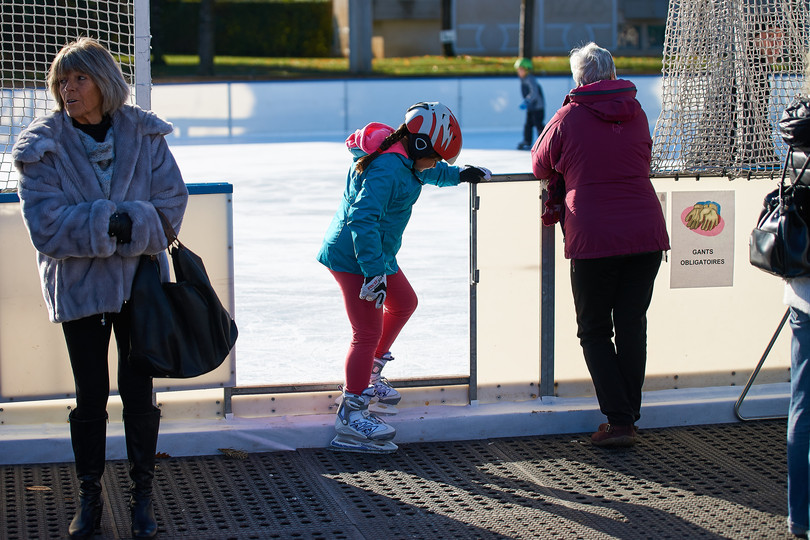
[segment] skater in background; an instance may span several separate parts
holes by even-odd
[[[785,280],[784,301],[789,307],[789,322],[792,333],[791,350],[791,397],[787,428],[788,508],[788,524],[791,534],[801,538],[807,538],[810,527],[810,276]],[[779,122],[779,130],[786,144],[790,147],[787,165],[791,181],[810,186],[810,169],[807,165],[810,158],[810,62],[806,68],[804,88],[801,95],[788,106]]]
[[[544,119],[545,115],[545,102],[542,90],[532,72],[533,66],[531,59],[527,58],[521,58],[516,61],[514,66],[520,79],[523,99],[519,106],[526,111],[526,117],[524,125],[523,139],[518,145],[518,150],[530,150],[534,138],[533,133],[536,128],[538,137],[545,127]]]
[[[347,138],[346,144],[353,157],[340,205],[329,227],[317,258],[329,269],[341,289],[352,332],[352,338],[345,362],[345,386],[335,422],[336,435],[330,446],[338,450],[380,453],[394,452],[398,447],[392,442],[396,430],[368,409],[372,401],[394,413],[401,396],[380,374],[387,361],[393,360],[389,349],[417,306],[417,297],[396,259],[413,208],[425,183],[442,187],[490,179],[490,172],[483,167],[451,166],[461,151],[462,137],[457,120],[447,107],[437,102],[420,102],[410,107],[405,114],[405,122],[396,129],[381,123],[370,123]]]
[[[549,179],[548,215],[544,215],[544,225],[553,222],[553,208],[560,208],[564,221],[565,257],[570,259],[570,275],[580,342],[602,412],[608,419],[590,437],[597,446],[626,446],[636,443],[635,422],[639,419],[646,364],[646,313],[651,301],[654,283],[664,251],[670,247],[661,205],[649,178],[652,143],[646,116],[636,98],[636,88],[629,81],[617,79],[612,54],[592,42],[571,52],[570,63],[576,88],[570,92],[532,148],[533,172],[538,179]]]
[[[154,114],[127,104],[131,90],[113,56],[100,43],[85,37],[65,46],[54,58],[47,76],[47,85],[57,103],[52,114],[34,120],[19,136],[12,153],[20,177],[18,188],[23,217],[36,252],[42,288],[51,321],[62,325],[75,383],[76,407],[69,413],[69,427],[79,485],[78,507],[68,531],[71,538],[91,538],[99,527],[103,505],[101,478],[104,470],[109,384],[108,355],[111,333],[115,333],[118,355],[118,389],[123,405],[123,422],[131,484],[129,505],[133,537],[153,537],[159,532],[152,505],[152,487],[161,410],[154,406],[152,378],[135,372],[128,366],[130,322],[129,295],[141,254],[160,254],[162,271],[168,272],[167,241],[157,209],[164,213],[175,229],[179,229],[189,197],[184,181],[164,138],[173,128]]]

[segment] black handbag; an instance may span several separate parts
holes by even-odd
[[[788,153],[783,169],[779,187],[765,197],[758,221],[749,238],[749,260],[752,265],[766,272],[785,278],[792,278],[810,275],[810,228],[807,223],[810,216],[810,187],[795,181],[785,186],[785,178],[792,149]],[[810,160],[806,160],[800,174],[796,178],[801,178]]]
[[[130,300],[131,322],[129,364],[137,372],[154,377],[191,378],[210,372],[221,365],[236,342],[238,332],[235,322],[221,303],[211,284],[201,259],[179,241],[173,228],[163,213],[158,210],[166,236],[175,274],[176,282],[161,282],[159,264],[156,256],[142,255],[134,278]]]

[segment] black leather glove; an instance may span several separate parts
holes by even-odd
[[[127,213],[120,213],[116,212],[110,216],[108,232],[109,236],[117,238],[117,242],[123,244],[129,243],[131,240],[131,235],[132,223],[131,219]]]
[[[491,179],[491,171],[483,167],[470,165],[466,165],[459,171],[460,178],[460,182],[477,183],[481,181],[486,181]]]

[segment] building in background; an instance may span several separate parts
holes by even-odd
[[[387,0],[371,0],[362,4],[373,11],[372,48],[374,57],[399,57],[442,54],[442,6],[450,6],[455,54],[479,56],[516,56],[519,48],[521,0]],[[611,50],[615,55],[654,56],[661,55],[669,0],[533,0],[533,56],[566,55],[576,46],[592,41]],[[349,37],[348,11],[350,0],[333,0],[336,28],[336,45],[342,55],[349,56]]]

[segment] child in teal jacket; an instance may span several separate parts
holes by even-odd
[[[325,236],[317,259],[331,271],[341,289],[352,330],[352,339],[346,361],[346,377],[342,399],[335,422],[337,435],[330,445],[337,450],[382,453],[393,452],[398,448],[392,441],[396,430],[369,412],[369,405],[373,401],[376,409],[392,414],[401,397],[379,374],[386,362],[393,359],[388,350],[417,306],[417,298],[396,260],[403,234],[424,183],[442,187],[490,179],[490,172],[482,167],[452,166],[461,149],[462,139],[458,121],[447,107],[437,102],[420,102],[409,108],[403,124],[397,130],[380,123],[371,123],[348,137],[346,142],[353,158],[342,200]]]

